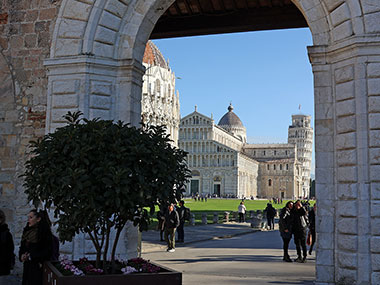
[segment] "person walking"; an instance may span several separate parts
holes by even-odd
[[[293,203],[292,201],[288,201],[285,206],[280,212],[279,227],[280,234],[283,240],[283,260],[287,262],[292,262],[288,253],[288,249],[290,241],[292,237],[293,215]]]
[[[186,220],[189,219],[188,215],[188,211],[189,209],[184,206],[184,202],[185,203],[182,199],[179,203],[179,207],[177,211],[178,213],[180,223],[179,224],[178,229],[177,227],[178,238],[177,242],[183,243],[184,241],[184,225]]]
[[[316,241],[316,234],[315,221],[316,209],[317,207],[316,202],[311,210],[310,209],[309,216],[309,221],[310,223],[309,228],[311,236],[311,244],[309,250],[309,255],[311,255],[313,250],[313,247]]]
[[[294,217],[293,222],[293,226],[294,242],[296,246],[297,252],[297,256],[296,262],[305,263],[307,255],[306,242],[308,223],[307,211],[305,209],[302,205],[300,200],[297,200],[295,204],[293,209]],[[302,247],[302,251],[303,255],[301,255],[301,249]]]
[[[51,259],[52,253],[52,235],[50,227],[47,222],[42,211],[38,212],[37,210],[31,210],[28,214],[28,222],[23,231],[19,253],[19,259],[23,264],[23,270],[22,285],[42,285],[43,279],[43,262]]]
[[[0,209],[0,284],[6,284],[10,282],[9,279],[10,272],[14,265],[15,260],[14,255],[14,247],[13,238],[6,223],[6,216],[4,212]]]
[[[164,228],[165,214],[165,210],[163,206],[160,206],[160,210],[157,213],[157,217],[158,223],[157,228],[160,232],[160,241],[164,241],[163,235],[164,233]]]
[[[277,213],[276,209],[271,205],[273,204],[267,203],[267,206],[264,211],[266,211],[267,217],[267,221],[269,229],[270,230],[274,230],[274,219]]]
[[[179,225],[180,223],[178,214],[174,207],[174,204],[170,204],[168,207],[168,210],[165,215],[165,239],[167,243],[168,246],[167,251],[170,252],[174,252],[175,250],[175,235],[176,229]]]
[[[245,222],[245,218],[246,206],[245,206],[243,201],[241,201],[238,207],[239,221],[239,223]]]

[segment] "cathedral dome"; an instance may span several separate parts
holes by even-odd
[[[219,126],[238,138],[243,142],[245,143],[246,141],[246,130],[243,124],[238,116],[233,112],[233,107],[231,103],[228,108],[228,112],[221,118],[218,124],[218,126]]]
[[[233,107],[231,103],[228,108],[228,112],[221,118],[218,124],[218,125],[222,127],[227,126],[240,127],[244,127],[243,124],[238,116],[233,112]]]
[[[154,66],[158,66],[166,69],[170,69],[168,63],[158,48],[153,42],[149,40],[146,45],[146,47],[143,58],[143,63],[149,64]]]

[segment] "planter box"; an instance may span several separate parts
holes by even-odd
[[[45,262],[44,267],[43,285],[103,285],[107,284],[118,285],[124,284],[133,285],[140,285],[144,284],[155,285],[182,285],[182,273],[154,264],[162,269],[162,272],[154,273],[140,273],[130,274],[98,275],[76,276],[65,276],[50,262]]]

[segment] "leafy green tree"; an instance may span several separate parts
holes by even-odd
[[[68,124],[45,136],[37,141],[31,142],[31,158],[26,162],[25,181],[24,185],[29,199],[37,207],[42,203],[48,208],[54,209],[58,233],[61,241],[72,241],[73,237],[80,232],[86,233],[90,236],[97,253],[96,261],[99,267],[103,260],[103,269],[107,258],[111,231],[116,231],[116,237],[112,246],[111,259],[114,265],[115,253],[120,234],[127,221],[132,221],[135,226],[139,226],[140,231],[147,230],[150,217],[153,213],[156,205],[164,205],[181,198],[182,190],[189,177],[190,172],[185,162],[186,152],[172,146],[163,126],[144,126],[137,128],[121,122],[115,123],[111,121],[95,119],[94,120],[80,119],[81,112],[69,113],[65,116]]]

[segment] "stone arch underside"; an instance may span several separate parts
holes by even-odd
[[[75,0],[65,0],[56,23],[51,52],[51,58],[84,55],[92,55],[115,59],[130,59],[139,49],[145,49],[145,44],[158,19],[174,1],[170,0],[155,1],[151,0],[147,1],[137,0],[133,1],[127,0],[94,0],[86,2]],[[355,1],[340,0],[336,1],[326,0],[292,0],[303,14],[311,30],[314,45],[326,45],[340,40],[353,34],[361,34],[363,30],[363,24],[360,19],[361,13],[360,8],[354,5]],[[142,57],[139,50],[139,57]]]
[[[380,5],[377,0],[291,0],[303,14],[311,30],[314,46],[308,48],[314,76],[317,195],[319,199],[317,229],[319,235],[317,255],[317,284],[332,284],[338,281],[346,280],[360,284],[380,284],[380,226],[380,134]],[[144,70],[141,64],[146,42],[156,22],[162,14],[174,1],[134,0],[64,0],[56,24],[51,49],[51,57],[45,64],[49,70],[47,130],[52,130],[61,123],[59,116],[69,110],[81,109],[86,116],[119,119],[137,124],[140,116],[141,77]]]

